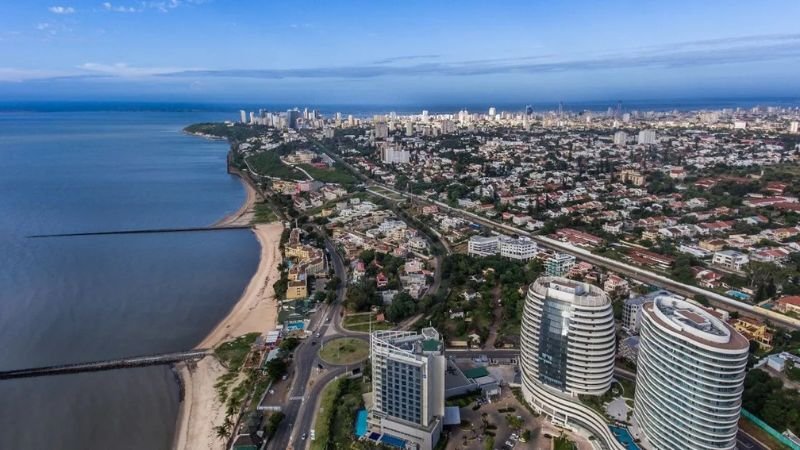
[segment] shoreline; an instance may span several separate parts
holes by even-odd
[[[253,231],[260,246],[260,260],[256,271],[239,299],[228,313],[195,348],[212,348],[232,338],[251,332],[263,332],[273,329],[277,322],[278,306],[271,286],[279,279],[278,265],[281,259],[280,240],[284,225],[279,222],[255,225]],[[214,356],[209,356],[196,363],[182,363],[175,365],[183,385],[183,399],[180,403],[172,447],[175,450],[215,450],[224,448],[224,442],[217,437],[214,427],[222,423],[226,411],[217,396],[215,385],[218,378],[227,372]]]
[[[246,196],[244,201],[237,210],[225,216],[212,224],[211,227],[240,226],[249,225],[252,221],[255,215],[254,207],[256,203],[260,198],[260,195],[252,185],[249,180],[244,177],[238,170],[229,170],[229,174],[236,176],[244,187]]]

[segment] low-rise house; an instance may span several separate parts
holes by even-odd
[[[775,309],[784,314],[789,313],[800,314],[800,296],[793,295],[795,296],[784,296],[778,299],[775,303]]]
[[[724,250],[713,253],[712,264],[735,271],[741,271],[745,265],[749,263],[749,258],[746,254],[733,250]]]

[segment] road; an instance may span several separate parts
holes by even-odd
[[[387,186],[370,180],[368,184],[378,186],[386,190],[401,196],[432,204],[453,214],[467,218],[496,231],[530,237],[543,247],[569,254],[593,264],[622,274],[634,279],[675,292],[682,295],[704,295],[711,304],[739,311],[743,314],[780,324],[794,330],[800,329],[800,321],[795,319],[765,310],[695,286],[681,283],[653,272],[619,261],[594,254],[587,250],[550,238],[533,234],[527,231],[491,220],[473,213],[418,195],[399,191]]]
[[[335,301],[315,313],[308,328],[314,333],[295,350],[293,361],[295,374],[288,396],[287,403],[282,411],[285,415],[284,421],[266,448],[274,450],[283,450],[293,448],[304,448],[307,443],[302,441],[301,434],[309,432],[316,413],[315,406],[324,387],[327,383],[351,369],[360,366],[360,364],[349,366],[329,366],[318,358],[318,350],[321,342],[345,336],[365,339],[362,334],[352,333],[344,329],[341,324],[344,299],[346,295],[347,273],[342,259],[332,242],[326,237],[325,244],[335,275],[340,281]],[[313,371],[321,366],[325,372],[319,379],[315,380],[310,389],[306,390]],[[318,232],[324,234],[323,230],[317,228]],[[317,338],[318,333],[322,338]]]
[[[321,151],[342,164],[359,177],[368,187],[373,186],[378,187],[402,197],[435,205],[444,210],[456,215],[470,219],[496,231],[529,237],[545,247],[569,254],[598,266],[613,270],[637,280],[675,292],[682,295],[704,295],[712,305],[723,306],[730,309],[734,309],[746,315],[780,324],[794,330],[800,329],[800,320],[795,319],[765,310],[698,287],[681,283],[650,271],[615,260],[597,255],[585,250],[560,241],[533,234],[527,231],[488,219],[484,217],[459,208],[454,208],[447,204],[418,195],[399,191],[391,187],[375,181],[365,176],[357,169],[329,150],[321,142],[309,136],[309,141],[316,145]]]

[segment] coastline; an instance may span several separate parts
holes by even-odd
[[[195,348],[212,348],[232,338],[251,332],[264,332],[275,327],[277,320],[277,303],[271,286],[281,277],[277,267],[281,260],[280,248],[280,240],[284,225],[278,221],[273,223],[256,225],[253,230],[261,249],[259,265],[240,298],[223,320],[198,344]],[[172,448],[176,450],[215,450],[223,448],[224,443],[216,434],[214,427],[222,423],[224,419],[225,410],[218,398],[215,386],[217,379],[227,371],[212,355],[196,363],[182,363],[175,366],[183,383],[184,395],[180,405]],[[242,180],[249,190],[253,188]]]
[[[229,168],[229,173],[237,177],[245,189],[246,196],[245,200],[237,210],[229,214],[212,224],[211,227],[240,226],[247,225],[251,223],[255,215],[254,207],[256,202],[260,200],[260,195],[252,185],[250,181],[237,170]]]

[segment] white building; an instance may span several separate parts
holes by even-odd
[[[559,277],[540,277],[529,288],[524,309],[522,325],[520,362],[523,395],[533,408],[545,415],[556,424],[586,436],[594,436],[608,449],[622,449],[609,430],[605,419],[592,409],[581,402],[578,396],[601,396],[610,388],[614,370],[615,346],[615,326],[611,303],[603,291],[594,286]]]
[[[800,122],[796,121],[791,121],[789,127],[789,132],[793,134],[797,134],[800,130]]]
[[[374,132],[374,137],[377,139],[384,139],[388,138],[389,129],[386,123],[382,122],[375,123]]]
[[[569,254],[557,252],[545,262],[545,273],[549,276],[564,277],[575,264],[576,260],[575,256]]]
[[[381,150],[381,159],[384,164],[406,164],[410,162],[410,151],[403,149],[398,149],[391,147],[386,147]]]
[[[614,146],[615,145],[620,146],[624,146],[626,145],[628,136],[626,135],[628,134],[623,131],[618,131],[614,134],[613,139]]]
[[[711,449],[731,450],[735,448],[746,364],[748,359],[749,342],[731,327],[697,305],[669,296],[659,296],[642,306],[642,321],[637,364],[637,382],[634,407],[634,434],[642,438],[643,447],[662,450]]]
[[[441,432],[445,407],[444,397],[446,360],[443,354],[443,343],[437,331],[432,328],[423,328],[421,333],[402,331],[379,331],[371,334],[372,392],[373,401],[368,420],[370,431],[404,440],[407,448],[416,448],[420,450],[430,450],[436,446]]]
[[[240,110],[240,122],[244,124],[245,123],[247,123],[247,112],[244,110]]]
[[[746,254],[732,250],[724,250],[713,253],[712,263],[718,266],[738,271],[742,270],[749,262],[749,258]]]
[[[629,333],[638,333],[640,316],[640,311],[643,304],[652,300],[647,296],[640,296],[625,300],[622,313],[622,328]]]
[[[510,259],[528,261],[536,257],[538,249],[537,243],[528,238],[520,238],[516,239],[510,238],[501,238],[499,241],[499,250],[500,256],[505,257]]]
[[[646,130],[641,130],[638,135],[637,143],[641,145],[648,145],[657,144],[658,140],[657,139],[656,131],[652,129],[648,129]]]
[[[499,236],[493,236],[485,237],[481,236],[471,236],[468,243],[468,254],[474,256],[479,256],[481,257],[494,255],[498,253],[499,249]]]

